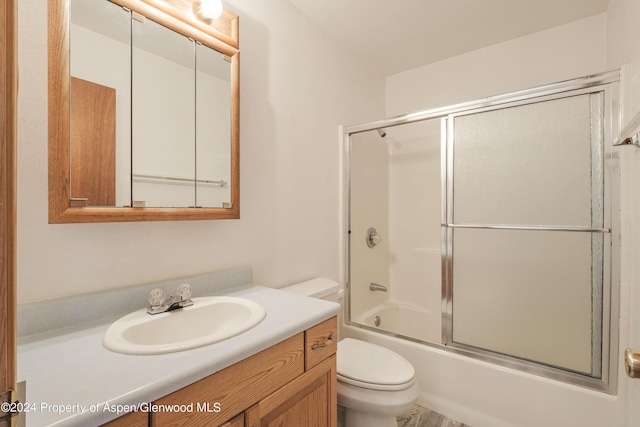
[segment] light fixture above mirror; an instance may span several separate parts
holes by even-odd
[[[219,18],[222,14],[223,8],[221,0],[200,0],[198,5],[196,7],[198,17],[205,20],[210,20]]]

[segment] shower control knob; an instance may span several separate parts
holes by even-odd
[[[377,230],[372,227],[367,230],[367,245],[369,248],[373,248],[377,245],[381,243],[382,239],[381,238],[377,233]]]

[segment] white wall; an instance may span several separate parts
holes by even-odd
[[[387,116],[393,116],[430,108],[445,106],[582,76],[607,70],[605,60],[605,44],[606,14],[595,16],[458,56],[391,76],[387,80]]]
[[[39,0],[19,1],[19,62],[20,74],[18,132],[18,298],[20,302],[95,291],[242,265],[253,265],[255,283],[276,287],[317,276],[339,279],[339,169],[338,124],[375,120],[384,116],[384,80],[382,75],[355,57],[285,0],[268,1],[234,0],[225,4],[240,16],[241,76],[241,220],[169,222],[47,225],[47,41],[46,2]]]
[[[625,147],[620,149],[621,183],[620,197],[621,233],[620,344],[621,353],[627,346],[640,350],[640,195],[640,151],[634,148]],[[636,0],[610,0],[607,15],[607,66],[612,69],[625,65],[623,78],[625,83],[623,90],[623,125],[627,123],[631,117],[640,112],[640,43],[638,42],[637,25],[640,19],[640,3]],[[640,381],[630,379],[621,373],[619,388],[620,392],[626,394],[626,408],[624,426],[640,426]]]

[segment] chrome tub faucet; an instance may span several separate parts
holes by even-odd
[[[386,287],[382,285],[375,283],[371,282],[369,286],[370,291],[377,291],[386,292],[388,291]]]

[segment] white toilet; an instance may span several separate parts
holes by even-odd
[[[396,417],[406,414],[415,404],[419,391],[413,366],[400,355],[384,347],[352,338],[346,338],[338,342],[337,357],[337,383],[338,404],[345,408],[345,427],[397,427]],[[339,285],[334,281],[323,278],[319,278],[286,287],[281,290],[337,302]]]

